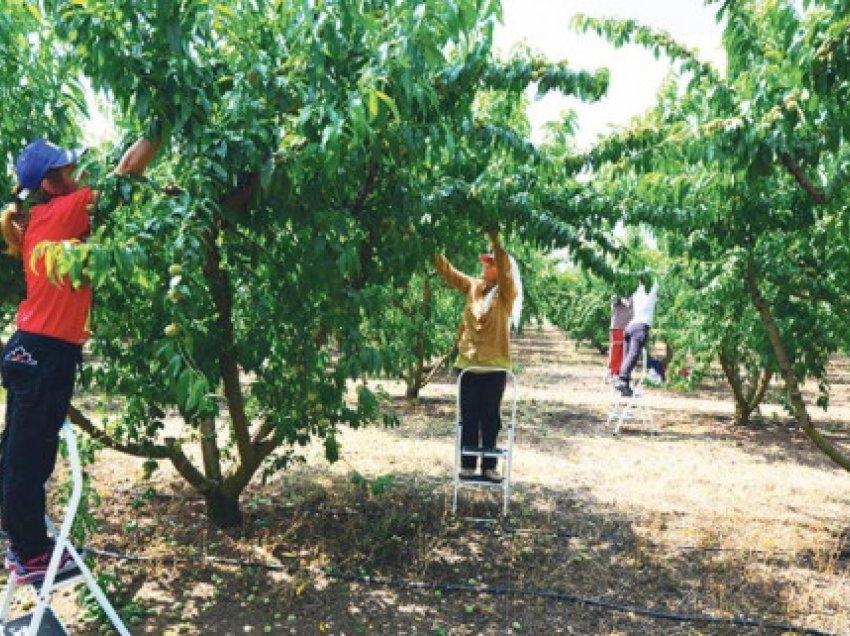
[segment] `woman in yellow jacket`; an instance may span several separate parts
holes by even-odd
[[[487,371],[474,369],[463,375],[460,388],[461,442],[463,446],[494,448],[501,425],[501,402],[507,379],[506,370],[511,370],[511,360],[509,347],[511,314],[517,300],[519,281],[515,264],[500,243],[497,230],[489,232],[493,253],[480,255],[483,266],[480,278],[474,278],[459,271],[442,255],[435,256],[433,262],[438,272],[449,285],[467,296],[459,330],[458,357],[455,366],[460,370],[473,367],[486,367]],[[497,461],[496,457],[484,457],[481,466],[483,478],[499,481],[502,477],[496,469]],[[468,478],[474,476],[477,466],[477,456],[461,456],[461,477]]]

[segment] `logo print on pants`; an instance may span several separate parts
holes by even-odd
[[[24,364],[31,366],[35,366],[38,364],[36,359],[22,346],[18,346],[6,356],[6,361]]]

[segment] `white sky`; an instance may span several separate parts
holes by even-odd
[[[580,148],[588,148],[598,135],[607,133],[613,125],[626,125],[630,118],[644,111],[654,103],[654,97],[670,68],[669,62],[663,57],[658,60],[641,47],[629,46],[617,49],[594,34],[578,34],[569,27],[572,16],[577,13],[598,17],[632,18],[648,26],[669,32],[676,40],[699,51],[701,59],[712,62],[720,69],[726,66],[721,44],[722,27],[715,20],[717,5],[706,7],[702,0],[503,0],[504,24],[497,27],[495,37],[496,49],[506,54],[515,45],[524,41],[535,51],[553,60],[567,60],[571,68],[591,70],[606,66],[610,72],[610,82],[607,96],[595,104],[585,104],[573,98],[551,94],[540,100],[532,99],[529,112],[535,142],[542,140],[544,123],[557,120],[565,109],[572,108],[577,112],[577,142]]]

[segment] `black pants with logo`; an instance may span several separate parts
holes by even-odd
[[[69,406],[74,387],[76,370],[81,358],[81,347],[53,338],[17,331],[5,346],[0,357],[2,383],[7,392],[5,427],[0,438],[0,518],[4,530],[8,533],[11,545],[21,560],[28,560],[51,548],[45,525],[45,483],[53,472],[56,460],[59,434]]]
[[[487,373],[466,372],[462,375],[460,386],[461,438],[462,446],[466,446],[491,448],[496,446],[497,435],[501,428],[501,402],[506,385],[507,375],[503,370]],[[461,468],[476,468],[478,458],[474,456],[461,456]],[[484,457],[482,461],[482,471],[496,467],[497,457]]]

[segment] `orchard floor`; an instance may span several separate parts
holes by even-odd
[[[306,449],[310,462],[248,492],[243,499],[244,527],[222,533],[204,521],[203,504],[166,471],[146,483],[138,464],[119,455],[103,451],[93,472],[102,501],[98,511],[100,529],[89,542],[95,549],[120,553],[120,558],[94,557],[96,571],[115,573],[116,592],[134,615],[132,634],[453,634],[778,634],[791,632],[791,625],[829,633],[850,633],[850,475],[835,467],[794,428],[779,409],[766,407],[760,427],[737,430],[731,423],[732,400],[722,384],[707,384],[689,393],[650,391],[655,427],[628,423],[618,438],[604,425],[609,395],[600,384],[605,357],[569,342],[556,330],[531,330],[514,341],[521,392],[509,518],[501,523],[497,491],[462,489],[457,517],[450,515],[455,386],[447,376],[427,387],[417,405],[406,404],[399,384],[384,384],[400,416],[401,426],[344,432],[342,460],[331,467],[321,459],[321,447]],[[830,438],[847,448],[850,413],[850,375],[844,361],[833,366],[833,407],[817,421]],[[100,632],[66,593],[56,603],[73,634]],[[762,621],[773,626],[746,627]]]

